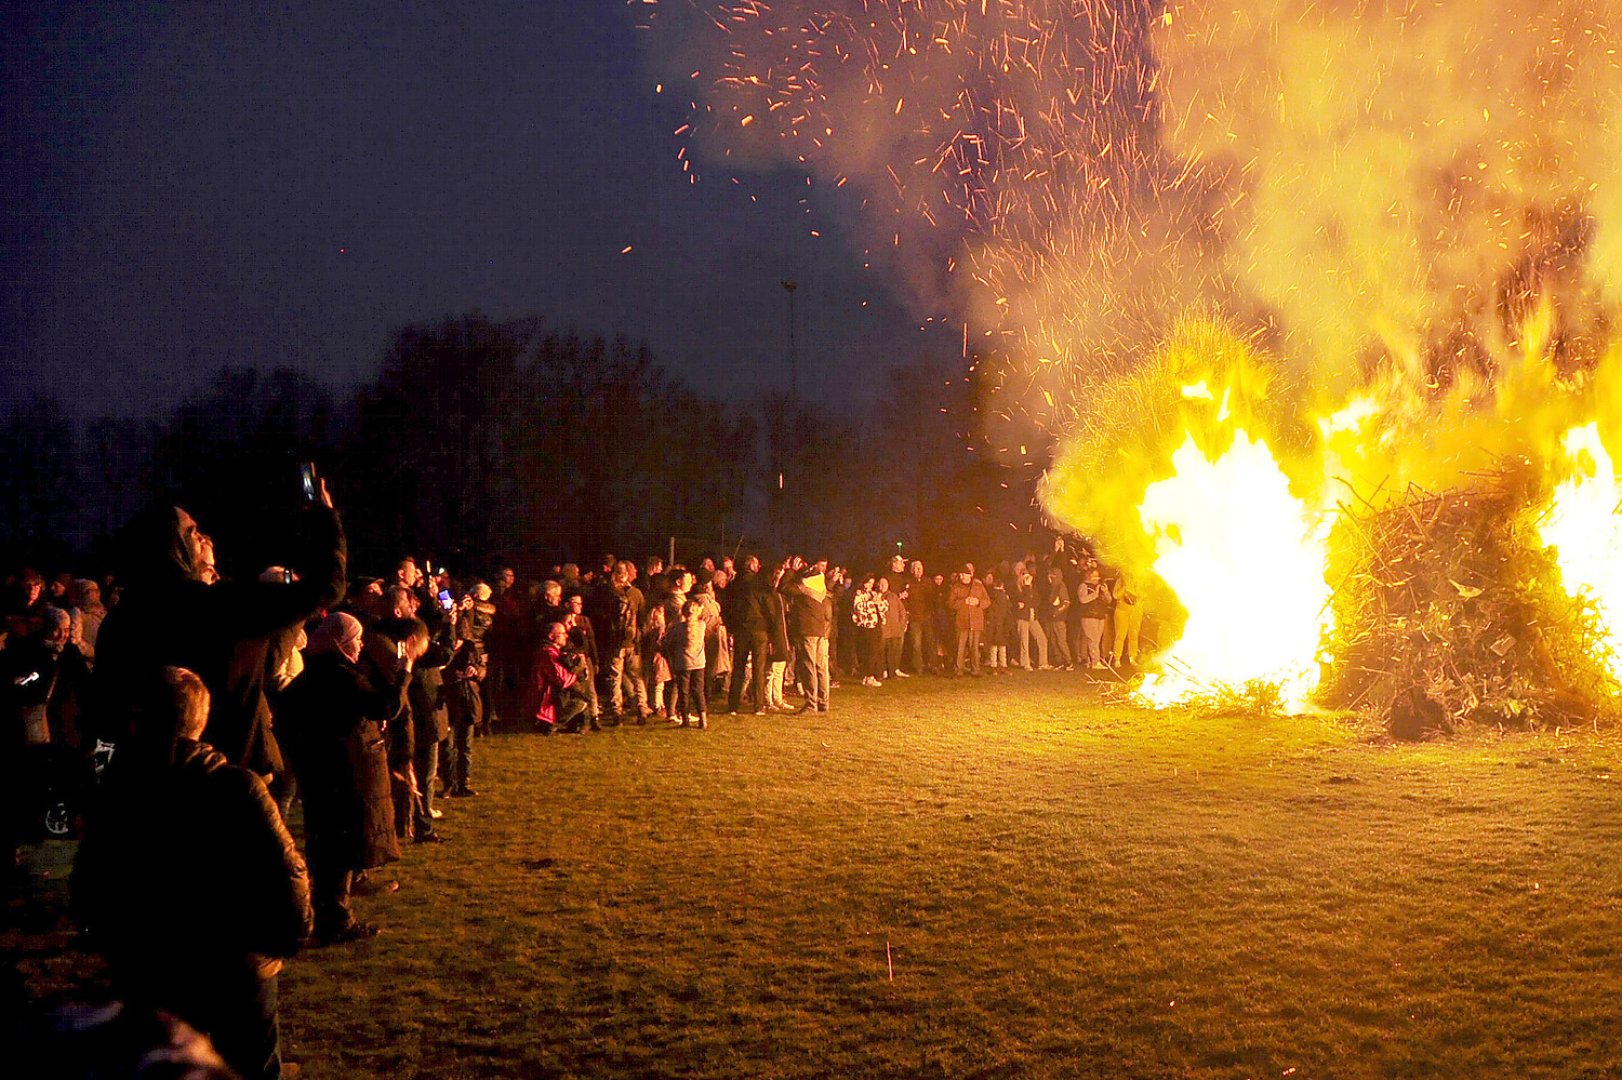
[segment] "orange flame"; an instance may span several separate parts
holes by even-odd
[[[1568,594],[1593,604],[1601,632],[1595,645],[1596,655],[1618,681],[1622,683],[1622,483],[1602,442],[1597,422],[1569,429],[1561,442],[1571,471],[1570,478],[1556,487],[1546,507],[1545,518],[1539,529],[1540,539],[1553,550]]]

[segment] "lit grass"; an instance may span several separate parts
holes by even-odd
[[[1192,718],[1101,706],[1081,676],[1035,676],[838,690],[831,718],[713,718],[710,732],[633,728],[585,738],[501,736],[477,743],[476,800],[446,802],[445,846],[414,848],[391,870],[402,890],[359,903],[387,932],[370,943],[311,951],[283,976],[284,1034],[312,1076],[1242,1076],[1605,1076],[1622,1060],[1622,812],[1611,770],[1622,745],[1615,733],[1519,735],[1390,748],[1333,719]]]

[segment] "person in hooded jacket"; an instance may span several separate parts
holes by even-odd
[[[486,661],[484,652],[472,638],[462,638],[445,670],[445,698],[451,731],[450,750],[446,772],[446,795],[457,798],[473,797],[478,794],[470,785],[473,734],[482,722],[486,711],[485,692]]]
[[[233,766],[201,739],[208,713],[208,693],[196,674],[168,666],[130,691],[137,707],[130,734],[109,765],[96,802],[89,811],[71,879],[73,907],[93,943],[106,956],[114,986],[125,1001],[173,1014],[208,1035],[224,1060],[244,1078],[270,1080],[283,1075],[277,1017],[277,973],[309,935],[312,917],[307,869],[263,781],[254,772]]]
[[[418,794],[415,770],[417,731],[410,690],[416,664],[428,653],[431,637],[426,624],[414,617],[383,619],[367,628],[363,635],[363,657],[373,665],[372,677],[378,681],[398,682],[404,692],[405,710],[399,717],[383,727],[386,741],[394,807],[393,811],[396,834],[401,840],[413,839],[416,821],[414,809]]]
[[[733,675],[728,698],[728,711],[735,714],[740,711],[745,683],[744,672],[748,671],[756,715],[764,715],[768,703],[767,688],[769,673],[769,591],[760,575],[760,559],[751,553],[744,560],[744,571],[726,590],[727,603],[722,610],[734,640]]]
[[[404,682],[381,667],[385,662],[364,652],[361,622],[346,613],[335,613],[322,622],[310,636],[305,669],[289,686],[283,698],[281,725],[304,805],[306,841],[314,897],[316,938],[326,943],[374,936],[376,928],[357,922],[349,906],[354,874],[399,859],[400,851],[395,831],[385,727],[405,720]],[[407,664],[403,659],[394,663],[397,670]]]
[[[128,689],[148,681],[167,665],[193,670],[209,689],[211,704],[204,740],[232,763],[274,779],[284,769],[265,692],[270,644],[284,629],[303,623],[343,599],[346,583],[346,550],[341,523],[322,480],[316,501],[302,508],[291,581],[271,583],[249,580],[204,584],[202,539],[192,515],[177,507],[161,507],[138,516],[124,531],[120,547],[125,555],[123,600],[107,614],[98,637],[95,682],[100,733],[115,743],[129,727]]]
[[[412,770],[416,786],[412,804],[413,836],[417,843],[436,843],[444,840],[435,827],[434,798],[435,786],[442,767],[448,772],[449,761],[441,763],[440,744],[449,737],[451,728],[446,700],[444,672],[451,659],[458,609],[453,608],[442,622],[439,631],[431,635],[422,656],[414,661],[407,692],[413,730]]]

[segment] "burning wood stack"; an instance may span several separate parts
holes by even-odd
[[[1343,506],[1334,546],[1338,555],[1332,574],[1335,635],[1319,702],[1333,708],[1361,709],[1380,716],[1394,737],[1412,740],[1450,732],[1461,725],[1552,726],[1618,719],[1617,680],[1602,661],[1602,625],[1592,601],[1569,596],[1552,552],[1539,541],[1534,515],[1528,512],[1531,481],[1507,472],[1481,477],[1466,489],[1434,493],[1414,487],[1390,506]]]

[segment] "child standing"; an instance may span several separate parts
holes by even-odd
[[[707,728],[707,706],[705,682],[706,652],[706,627],[703,616],[703,603],[691,598],[682,604],[682,620],[669,629],[666,638],[666,651],[669,656],[676,690],[676,714],[671,721],[684,727],[693,726],[703,729]]]
[[[643,669],[653,712],[674,718],[674,688],[671,684],[671,670],[664,648],[667,626],[664,604],[653,605],[649,610],[641,643]]]

